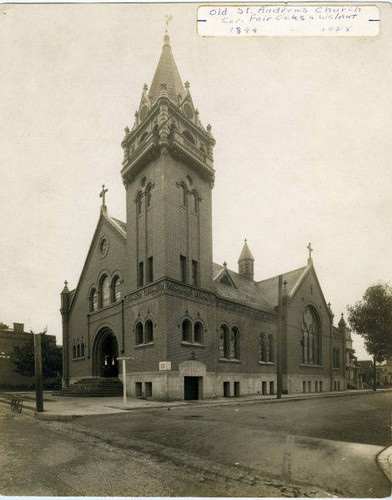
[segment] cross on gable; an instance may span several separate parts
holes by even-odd
[[[309,243],[307,247],[307,248],[309,252],[309,258],[311,261],[312,256],[311,258],[311,253],[313,250],[312,245],[311,247],[311,243]]]
[[[102,185],[102,190],[99,196],[102,198],[102,206],[106,206],[105,201],[105,195],[108,190],[107,187],[105,190],[105,185]]]

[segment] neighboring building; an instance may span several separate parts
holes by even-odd
[[[15,347],[20,347],[26,342],[32,338],[33,333],[24,331],[24,324],[20,323],[13,323],[13,328],[9,328],[6,324],[0,322],[0,388],[29,388],[33,387],[35,382],[34,377],[26,377],[14,371],[15,366],[11,361],[10,356]],[[56,345],[56,337],[48,334],[49,341]],[[53,382],[53,379],[47,379],[46,382]]]
[[[346,333],[346,344],[345,348],[346,358],[346,384],[347,388],[352,389],[358,389],[362,388],[362,383],[360,375],[360,370],[357,358],[355,355],[355,351],[353,348],[352,338],[351,334],[351,330],[346,326],[342,314],[342,319],[339,321],[342,322],[343,320]]]
[[[150,89],[145,84],[132,130],[126,129],[123,141],[124,159],[121,173],[126,193],[126,223],[108,215],[104,188],[101,194],[103,201],[97,227],[76,289],[70,292],[66,284],[61,295],[61,310],[63,321],[63,384],[65,388],[81,379],[113,380],[119,376],[118,356],[127,358],[127,386],[129,395],[168,400],[193,399],[252,394],[271,394],[276,392],[278,305],[278,276],[258,281],[254,280],[254,259],[246,241],[238,261],[238,271],[212,262],[212,208],[211,195],[214,184],[213,149],[215,144],[210,125],[204,128],[192,100],[188,83],[182,84],[171,50],[169,38],[166,34],[160,59]],[[333,326],[333,314],[326,302],[315,272],[310,245],[307,265],[283,274],[282,370],[284,391],[290,393],[342,390],[346,388],[346,325],[341,322],[338,329]]]
[[[374,364],[372,360],[362,360],[358,361],[360,373],[364,386],[373,386],[374,376]],[[388,373],[388,364],[376,364],[376,375],[377,385],[380,386],[388,385],[390,383],[390,379]]]

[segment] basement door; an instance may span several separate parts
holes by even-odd
[[[199,398],[199,383],[201,383],[201,381],[202,377],[186,376],[184,378],[184,399],[187,400],[198,400]]]

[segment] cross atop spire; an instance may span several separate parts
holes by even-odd
[[[162,48],[162,51],[148,95],[152,102],[159,98],[161,90],[161,83],[166,82],[166,90],[169,96],[174,102],[178,102],[178,96],[181,95],[182,99],[185,95],[185,90],[174,59],[171,48],[169,35],[167,33],[167,27],[166,29],[166,33],[164,37],[164,44]],[[171,21],[172,16],[166,15],[166,25]]]
[[[165,17],[166,28],[165,33],[168,34],[168,25],[171,20],[172,20],[173,16],[171,15],[166,14]]]
[[[313,251],[313,249],[310,242],[309,243],[307,247],[307,248],[309,252],[308,263],[309,265],[312,261],[312,257],[311,254]]]
[[[102,185],[102,190],[99,196],[102,198],[102,207],[106,207],[105,200],[105,195],[108,190],[107,187],[105,190],[105,185]]]

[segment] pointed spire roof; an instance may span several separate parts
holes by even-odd
[[[344,315],[345,314],[341,313],[341,318],[338,324],[338,326],[342,328],[342,327],[346,327],[346,323],[344,317]]]
[[[164,44],[162,48],[162,51],[154,77],[148,94],[151,100],[154,101],[158,98],[161,92],[161,84],[166,83],[166,91],[169,95],[169,97],[174,99],[177,101],[179,93],[183,97],[185,94],[185,90],[178,71],[171,49],[169,36],[166,34],[164,37]]]
[[[247,240],[245,238],[243,247],[238,261],[239,262],[243,260],[255,260],[247,244]]]

